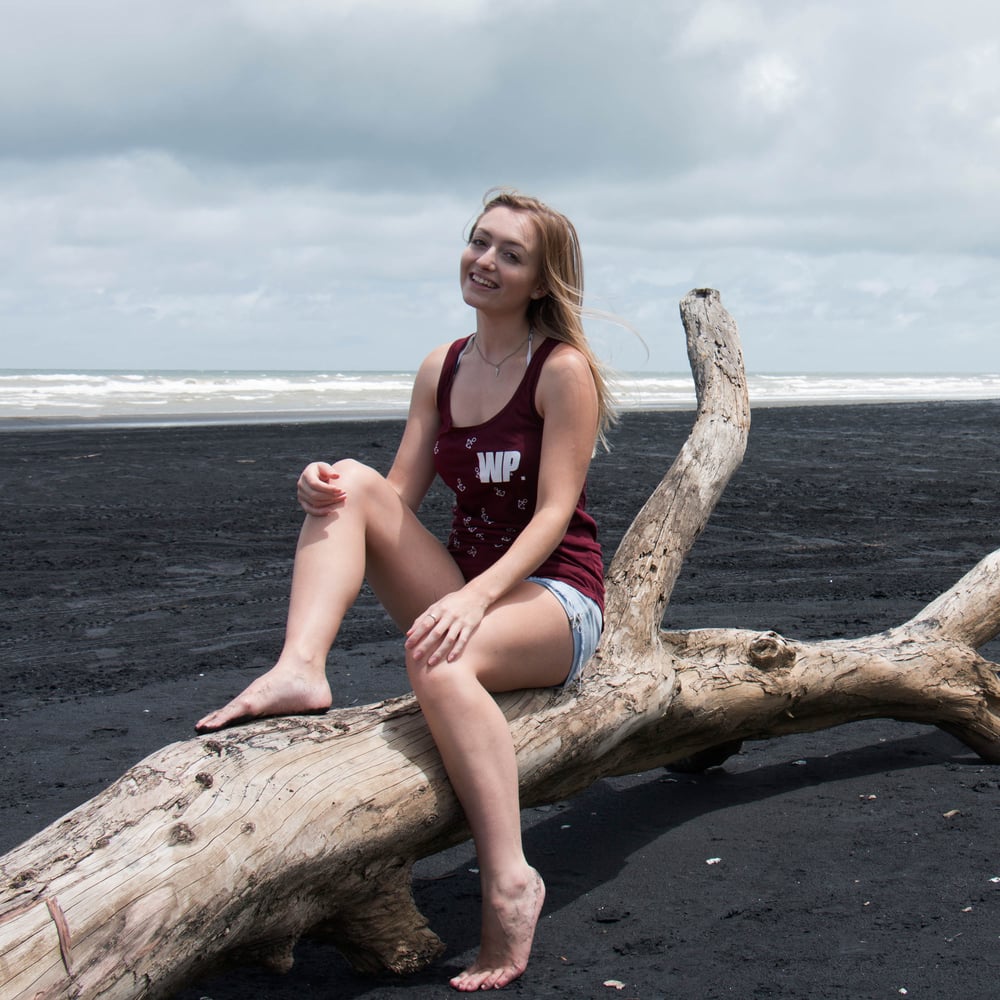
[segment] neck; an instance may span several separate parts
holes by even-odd
[[[520,355],[523,348],[527,350],[526,362],[530,362],[531,352],[532,332],[530,328],[524,340],[519,342],[510,350],[501,357],[492,357],[485,353],[480,342],[480,336],[478,332],[473,336],[471,341],[476,353],[486,366],[493,369],[495,377],[499,379],[501,375],[501,370],[505,364]]]
[[[483,350],[491,350],[498,354],[506,353],[524,342],[528,336],[531,327],[526,317],[522,316],[515,320],[486,316],[477,311],[476,338]]]

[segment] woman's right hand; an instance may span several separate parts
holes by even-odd
[[[335,483],[339,477],[333,466],[325,462],[312,462],[305,468],[298,479],[297,488],[297,496],[299,504],[306,513],[317,516],[325,516],[334,512],[345,501],[346,493]]]

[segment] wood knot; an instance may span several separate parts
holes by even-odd
[[[781,636],[773,631],[769,631],[758,636],[752,640],[748,648],[749,658],[752,665],[764,671],[771,671],[781,669],[787,669],[794,664],[796,657],[795,649]]]
[[[188,825],[184,823],[177,823],[171,828],[168,839],[169,846],[173,846],[192,843],[196,838],[194,833]]]
[[[212,787],[214,783],[214,778],[209,772],[199,772],[195,777],[195,781],[204,788],[208,789]]]
[[[14,890],[18,890],[30,882],[38,877],[37,871],[29,868],[22,871],[12,878],[10,882],[10,888]]]

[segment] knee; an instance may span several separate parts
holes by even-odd
[[[438,700],[453,698],[457,689],[469,674],[468,666],[460,661],[439,663],[431,667],[427,665],[425,660],[415,660],[411,653],[406,654],[406,667],[409,681],[415,695],[420,703],[427,704]]]
[[[427,665],[423,660],[416,660],[410,651],[406,651],[405,662],[408,680],[415,695],[420,700],[422,696],[422,692],[430,690],[431,682]]]
[[[371,467],[357,460],[348,458],[339,460],[331,465],[343,486],[358,484],[362,485],[373,480],[381,480],[383,477]]]
[[[385,495],[385,491],[392,490],[385,477],[375,469],[355,459],[343,459],[333,463],[332,467],[337,475],[337,484],[351,497],[358,499],[376,499]]]

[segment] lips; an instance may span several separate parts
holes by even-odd
[[[497,283],[478,274],[470,271],[469,277],[472,282],[478,286],[488,289],[495,289],[499,287]]]

